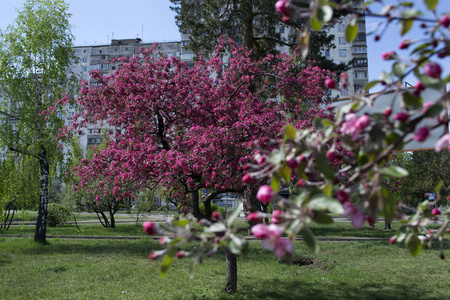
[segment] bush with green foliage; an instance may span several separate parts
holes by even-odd
[[[223,218],[225,218],[227,214],[227,208],[222,206],[220,206],[214,203],[211,203],[211,207],[212,211],[216,211],[220,213]],[[205,215],[205,207],[204,203],[201,203],[199,207],[201,214]]]
[[[57,203],[52,203],[48,205],[48,225],[51,227],[61,226],[65,224],[70,218],[71,217],[71,213],[69,209],[61,204]]]

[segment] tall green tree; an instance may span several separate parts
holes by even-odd
[[[300,20],[293,20],[286,23],[282,22],[282,15],[275,11],[274,7],[277,0],[170,0],[174,5],[172,9],[177,13],[176,21],[181,33],[189,35],[189,44],[185,46],[196,54],[201,50],[206,53],[212,52],[218,41],[219,37],[223,35],[229,37],[250,49],[254,49],[254,54],[259,57],[277,53],[277,47],[286,47],[294,50],[298,45],[298,33],[303,29],[304,23]],[[322,55],[323,50],[335,47],[333,43],[334,36],[330,35],[323,31],[319,32],[311,31],[311,50],[308,58],[315,61],[323,69],[340,72],[344,71],[347,67],[344,63],[337,64]],[[287,34],[290,30],[294,34]]]
[[[57,139],[58,131],[64,124],[62,117],[64,112],[61,110],[53,114],[46,114],[46,110],[50,107],[55,107],[56,103],[66,92],[70,93],[74,81],[67,77],[67,67],[73,58],[71,26],[69,20],[68,5],[62,0],[27,0],[18,15],[14,23],[8,27],[0,37],[0,80],[1,92],[0,120],[1,124],[0,135],[0,142],[2,146],[15,153],[17,158],[27,156],[35,158],[39,162],[40,170],[40,191],[39,210],[34,241],[46,242],[47,208],[49,193],[50,170],[56,167],[57,162],[62,162],[62,154]]]

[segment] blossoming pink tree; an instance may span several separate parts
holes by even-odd
[[[394,61],[391,73],[395,79],[389,82],[389,75],[366,84],[365,91],[379,84],[384,86],[383,92],[375,95],[353,94],[349,103],[335,108],[336,118],[316,117],[310,126],[298,127],[287,124],[284,128],[284,135],[279,147],[270,153],[264,152],[258,153],[254,160],[260,163],[249,164],[242,181],[261,180],[271,177],[270,185],[262,185],[257,193],[258,200],[266,204],[276,197],[281,183],[289,184],[294,177],[298,186],[307,187],[279,202],[280,209],[273,212],[270,226],[261,224],[253,227],[252,234],[263,241],[263,246],[279,257],[285,254],[288,262],[293,252],[293,242],[298,235],[302,236],[305,243],[314,251],[318,251],[318,244],[308,226],[311,222],[329,223],[333,220],[324,211],[350,216],[354,226],[360,229],[366,221],[372,225],[381,213],[389,223],[393,218],[401,222],[400,230],[391,238],[390,243],[404,242],[411,255],[417,256],[426,243],[429,247],[434,239],[439,239],[441,246],[440,258],[444,259],[443,239],[449,234],[450,208],[442,212],[432,207],[440,201],[447,202],[444,196],[450,188],[439,184],[436,188],[436,200],[421,202],[414,216],[408,216],[398,207],[394,205],[391,191],[384,183],[386,178],[401,178],[409,175],[406,169],[388,164],[388,157],[393,151],[397,151],[413,140],[421,142],[429,138],[431,129],[448,126],[449,96],[444,87],[450,79],[442,74],[442,69],[437,60],[448,55],[448,31],[450,20],[448,15],[439,15],[434,11],[438,1],[428,0],[424,2],[433,17],[423,18],[412,2],[400,2],[395,5],[385,5],[379,13],[374,12],[370,3],[337,3],[333,1],[315,0],[309,1],[309,7],[298,7],[296,1],[278,0],[276,7],[286,23],[297,17],[310,18],[299,38],[304,54],[308,53],[309,29],[320,30],[324,24],[332,20],[333,10],[342,10],[352,13],[355,18],[348,25],[345,34],[349,43],[357,36],[356,18],[361,14],[373,15],[387,20],[386,25],[399,21],[402,35],[407,33],[415,22],[421,22],[425,38],[417,41],[405,40],[399,44],[400,49],[412,48],[410,58],[404,60],[394,51],[383,53],[381,58]],[[199,232],[193,231],[189,220],[174,220],[161,226],[150,223],[144,224],[144,228],[153,228],[149,234],[155,233],[167,236],[160,241],[167,248],[151,253],[150,258],[164,257],[161,272],[165,274],[173,257],[193,256],[194,264],[201,262],[201,257],[214,254],[219,245],[224,245],[234,253],[245,253],[246,240],[238,236],[232,225],[239,211],[235,211],[225,220],[204,221],[205,229]],[[392,99],[392,105],[388,106],[383,113],[359,113],[364,107],[372,105],[380,95],[393,90],[402,97]],[[425,89],[434,89],[440,91],[442,96],[434,103],[428,103],[420,96]],[[347,86],[347,77],[344,73],[339,80],[330,77],[323,82],[330,89]],[[436,151],[450,151],[450,136],[447,132],[436,142]],[[413,90],[402,87],[402,81],[408,74],[414,74],[419,81]],[[193,254],[178,249],[182,244],[189,241],[200,241],[200,245]],[[433,219],[442,221],[439,230],[429,230],[426,225]],[[246,217],[254,222],[266,216],[260,212],[255,212]],[[401,111],[393,114],[392,109],[395,101],[400,101]],[[349,201],[355,194],[363,200],[356,205]],[[422,126],[421,121],[426,118],[435,121]],[[347,151],[336,151],[340,144]],[[375,40],[380,40],[382,33],[375,35]],[[291,121],[295,122],[295,112]]]

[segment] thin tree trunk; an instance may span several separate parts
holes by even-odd
[[[199,206],[199,194],[198,190],[195,190],[191,192],[191,197],[192,213],[195,218],[200,219],[201,217]]]
[[[37,221],[36,225],[35,236],[34,240],[37,242],[44,243],[46,242],[47,215],[48,210],[48,203],[49,171],[49,164],[47,158],[46,151],[43,146],[38,158],[39,159],[41,176],[40,182],[41,186],[40,195],[39,209]]]
[[[242,44],[249,49],[253,49],[254,47],[253,23],[253,0],[242,0],[240,6],[242,14],[242,24],[243,28],[242,35]]]
[[[237,289],[237,260],[236,255],[232,253],[232,252],[225,248],[226,264],[226,278],[227,282],[225,290],[228,293],[232,293],[236,291]]]
[[[206,200],[202,203],[204,203],[205,211],[205,218],[209,219],[211,218],[212,210],[211,203],[211,199],[207,200]]]
[[[256,196],[258,188],[258,185],[254,184],[251,184],[244,192],[244,197],[243,206],[246,216],[252,212],[261,211],[261,207],[259,202]],[[251,228],[255,225],[257,224],[253,223],[255,222],[247,221],[248,225],[248,235],[251,235]]]
[[[111,228],[115,228],[115,217],[114,219],[115,210],[114,208],[110,208],[109,210],[110,216],[110,226]]]

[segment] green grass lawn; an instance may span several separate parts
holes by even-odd
[[[192,280],[189,276],[189,259],[175,260],[166,279],[159,277],[160,260],[152,261],[147,258],[150,251],[161,248],[158,243],[147,238],[136,240],[84,240],[50,239],[50,244],[45,246],[33,242],[31,238],[6,238],[0,236],[0,299],[7,299],[409,299],[450,299],[450,270],[448,260],[440,260],[438,247],[424,251],[416,258],[411,257],[402,245],[391,245],[387,242],[320,242],[320,252],[313,256],[300,241],[296,243],[294,266],[278,262],[274,255],[262,248],[260,242],[251,242],[249,254],[244,258],[238,258],[238,292],[230,296],[224,293],[225,279],[225,261],[223,251],[198,266]],[[450,243],[446,242],[446,252],[449,256]]]

